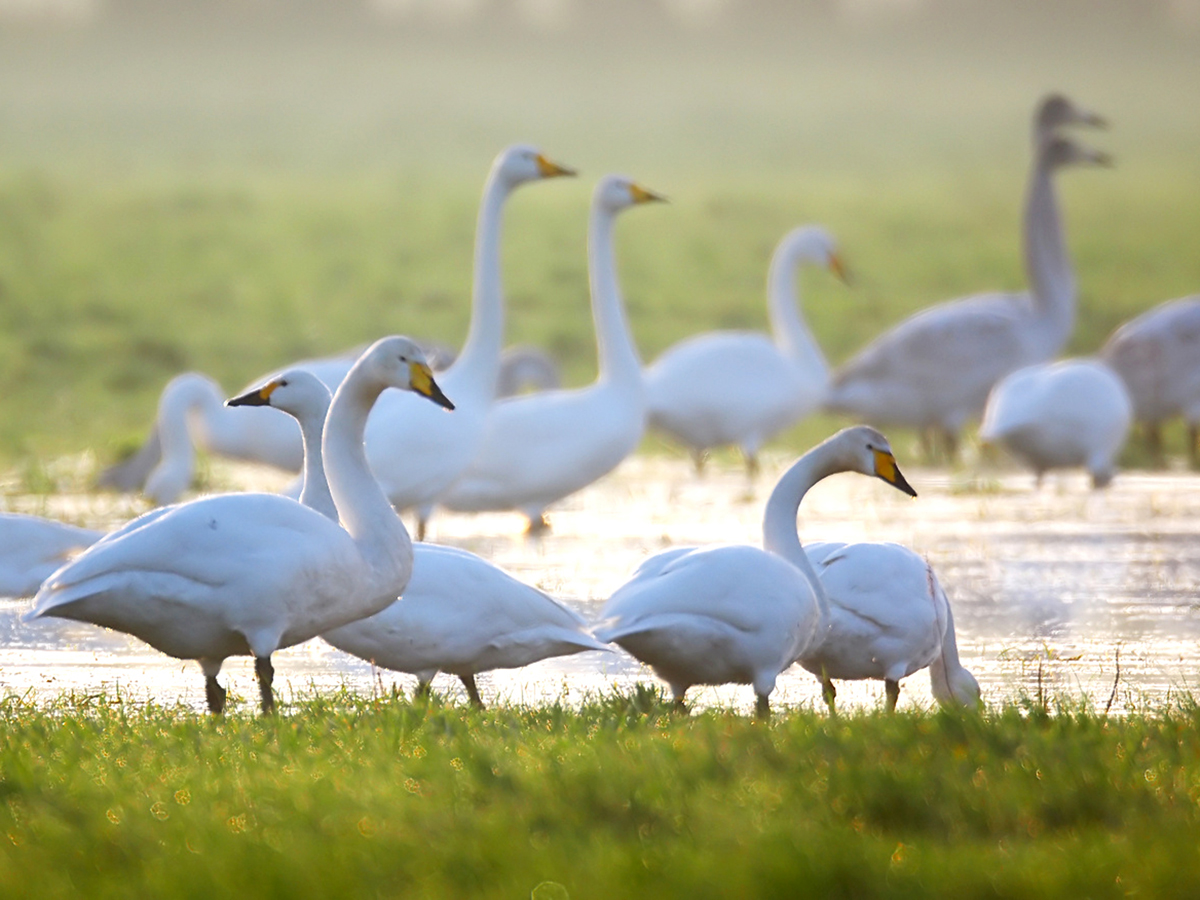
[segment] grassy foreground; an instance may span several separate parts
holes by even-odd
[[[1191,704],[1121,720],[1070,707],[1051,715],[1032,704],[1012,705],[977,716],[936,713],[870,714],[834,719],[807,710],[786,713],[765,724],[724,712],[674,717],[653,691],[601,698],[577,710],[554,706],[476,711],[346,695],[308,700],[267,721],[239,715],[215,721],[180,708],[145,707],[103,698],[65,700],[43,709],[9,696],[0,705],[0,895],[54,897],[352,896],[598,898],[642,896],[859,898],[879,896],[1029,897],[1194,896],[1200,881],[1200,710]]]

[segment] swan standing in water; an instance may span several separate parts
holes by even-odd
[[[343,526],[291,499],[273,494],[216,495],[153,511],[125,525],[49,577],[36,596],[28,618],[50,616],[80,620],[129,633],[172,657],[198,660],[204,672],[209,710],[222,712],[226,693],[216,678],[227,656],[252,654],[265,713],[273,708],[271,653],[385,608],[405,588],[412,571],[412,547],[406,530],[367,466],[362,439],[371,407],[387,387],[413,391],[448,409],[454,408],[435,382],[418,346],[408,338],[394,337],[377,341],[351,369],[331,404],[322,442],[329,487]]]
[[[44,580],[77,553],[92,545],[104,535],[100,532],[34,516],[3,512],[0,516],[0,597],[20,598],[33,596]]]
[[[1025,367],[1007,375],[997,383],[989,395],[979,435],[982,441],[1001,444],[1035,472],[1039,485],[1045,470],[1079,466],[1087,467],[1096,488],[1106,487],[1116,472],[1116,460],[1127,437],[1134,412],[1130,398],[1121,378],[1100,360],[1076,359]]]
[[[583,389],[550,391],[506,399],[495,404],[489,414],[479,452],[461,479],[439,498],[440,504],[457,511],[517,509],[527,516],[531,534],[547,528],[544,510],[552,503],[587,486],[616,467],[639,444],[645,425],[645,398],[639,357],[630,334],[617,281],[612,234],[617,215],[626,208],[665,199],[622,176],[608,176],[599,182],[593,194],[588,234],[591,300],[598,345],[599,376],[593,384]]]
[[[828,386],[829,374],[825,358],[802,317],[795,288],[796,270],[805,261],[825,266],[844,281],[845,277],[832,237],[822,229],[810,226],[794,229],[780,240],[771,258],[768,274],[768,309],[773,336],[752,332],[713,332],[693,336],[668,349],[644,372],[650,424],[669,434],[690,451],[698,471],[709,449],[728,444],[738,444],[752,476],[757,470],[757,453],[764,443],[820,406]]]
[[[1200,294],[1163,303],[1122,325],[1108,340],[1100,352],[1101,357],[1122,377],[1132,402],[1134,418],[1142,423],[1151,451],[1158,457],[1162,452],[1161,427],[1163,422],[1177,415],[1183,415],[1188,429],[1188,454],[1193,466],[1200,465]]]
[[[418,536],[424,536],[424,523],[435,496],[449,486],[466,468],[478,447],[486,414],[494,399],[501,355],[504,319],[500,250],[503,210],[514,189],[530,181],[575,174],[527,145],[513,145],[494,160],[483,192],[476,234],[471,322],[466,342],[456,360],[438,377],[458,405],[455,417],[442,416],[396,391],[384,394],[369,421],[366,438],[369,463],[396,509],[418,508]],[[188,403],[164,396],[160,404],[159,433],[164,457],[146,487],[155,502],[173,502],[191,481],[194,453],[185,423],[191,420],[201,441],[215,452],[268,463],[295,472],[303,459],[297,426],[289,417],[271,409],[225,410],[220,406],[220,388],[203,392],[194,380],[180,388]],[[354,359],[337,356],[302,365],[335,389]],[[115,472],[108,481],[120,480]]]
[[[905,546],[884,542],[854,543],[812,542],[803,545],[827,598],[829,616],[824,638],[798,657],[799,665],[821,678],[824,698],[833,713],[836,691],[832,680],[884,680],[888,710],[894,710],[898,699],[901,679],[928,665],[933,696],[943,705],[977,706],[980,696],[978,682],[959,660],[952,612],[947,598],[930,564]]]
[[[615,642],[655,671],[671,687],[677,706],[693,684],[753,684],[759,716],[769,713],[769,696],[781,671],[822,644],[831,614],[826,593],[798,538],[796,519],[801,500],[814,483],[845,470],[878,477],[911,496],[916,494],[899,470],[886,438],[872,427],[858,426],[843,430],[805,454],[782,475],[771,494],[763,518],[763,549],[745,545],[676,548],[649,558],[609,600],[593,633],[601,640]]]
[[[475,680],[478,673],[499,668],[517,668],[548,657],[609,648],[586,633],[582,618],[543,592],[521,582],[474,554],[455,548],[417,542],[413,547],[413,573],[400,599],[378,613],[324,633],[322,637],[333,646],[379,666],[416,675],[423,690],[439,670],[459,676],[475,706],[483,705]],[[252,405],[269,405],[296,417],[304,436],[305,454],[301,502],[336,521],[337,512],[324,475],[319,437],[329,402],[328,388],[304,370],[293,370],[231,402]]]
[[[958,434],[967,421],[980,413],[991,388],[999,378],[1021,366],[1052,359],[1062,348],[1074,327],[1076,286],[1066,249],[1052,178],[1057,169],[1076,164],[1110,165],[1109,156],[1056,136],[1054,129],[1067,124],[1102,125],[1103,120],[1056,95],[1041,103],[1035,120],[1033,164],[1024,215],[1024,257],[1031,290],[1026,293],[994,293],[977,295],[927,308],[879,337],[835,371],[825,405],[830,409],[881,425],[905,425],[941,435],[951,458],[956,454]]]

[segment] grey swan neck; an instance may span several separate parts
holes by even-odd
[[[1047,143],[1039,144],[1026,200],[1023,241],[1025,262],[1035,314],[1045,327],[1045,345],[1039,348],[1043,356],[1050,358],[1062,348],[1074,327],[1076,291],[1075,279],[1067,254],[1059,207],[1053,181],[1054,171],[1047,158]]]
[[[799,292],[796,287],[800,265],[805,260],[801,249],[785,239],[775,250],[770,261],[767,280],[769,321],[776,346],[799,366],[807,378],[824,383],[829,381],[828,363],[801,314]]]
[[[641,380],[641,361],[632,339],[617,278],[613,235],[617,212],[599,203],[593,203],[589,219],[588,240],[589,278],[593,318],[597,341],[599,374],[600,381],[640,390]]]

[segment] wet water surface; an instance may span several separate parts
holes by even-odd
[[[801,540],[893,540],[917,549],[931,560],[953,604],[962,662],[975,673],[989,703],[1042,693],[1087,699],[1099,709],[1125,710],[1160,704],[1181,693],[1199,694],[1200,477],[1186,473],[1122,474],[1105,493],[1092,492],[1083,476],[1052,478],[1038,491],[1026,475],[1009,475],[973,482],[935,470],[907,472],[920,497],[913,501],[878,480],[841,474],[812,489],[800,509]],[[718,542],[760,543],[761,511],[784,459],[765,466],[752,493],[740,469],[712,467],[699,479],[682,460],[638,457],[552,512],[553,533],[533,542],[525,538],[518,514],[462,515],[439,513],[430,538],[470,549],[554,595],[593,620],[610,594],[649,555],[672,545]],[[61,620],[20,623],[28,602],[0,600],[0,691],[40,698],[102,691],[203,707],[203,680],[196,663],[173,660],[122,634]],[[490,673],[478,679],[485,698],[513,703],[568,700],[655,677],[618,649],[551,660],[519,670]],[[276,690],[281,699],[344,686],[359,693],[413,687],[414,677],[380,670],[316,641],[275,654]],[[98,528],[111,528],[143,509],[134,499],[88,494],[36,498],[8,497],[8,509],[58,516]],[[820,705],[817,679],[795,666],[781,678],[772,705]],[[283,483],[279,476],[249,467],[221,467],[214,474],[224,484],[275,489]],[[252,703],[257,696],[249,659],[230,659],[223,672],[232,694]],[[732,686],[689,691],[690,701],[753,707],[750,687]],[[839,704],[857,706],[882,703],[882,683],[839,684]],[[928,676],[920,671],[902,684],[901,704],[931,705]],[[456,679],[439,675],[434,688],[466,700]]]

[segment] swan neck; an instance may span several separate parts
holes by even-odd
[[[494,167],[485,185],[477,222],[474,257],[471,319],[467,338],[455,363],[447,370],[444,381],[455,386],[455,399],[458,403],[466,387],[477,388],[489,399],[493,396],[501,356],[504,326],[504,301],[502,287],[501,243],[504,205],[511,191],[510,183]]]
[[[768,500],[763,520],[763,545],[766,550],[785,559],[803,572],[813,586],[823,618],[828,616],[828,600],[823,586],[802,548],[798,533],[797,520],[800,503],[810,488],[824,478],[841,470],[828,451],[827,442],[810,451],[790,467],[778,481]]]
[[[942,703],[954,701],[955,697],[951,684],[951,680],[967,670],[961,664],[957,648],[956,635],[951,606],[946,602],[946,615],[947,613],[945,631],[942,637],[941,652],[930,665],[930,674],[931,688],[936,700]]]
[[[395,556],[398,547],[411,549],[410,538],[369,467],[363,442],[368,413],[384,387],[380,384],[363,381],[356,366],[339,387],[330,406],[322,438],[324,470],[337,515],[344,527],[367,557],[382,560]]]
[[[828,364],[804,319],[799,303],[799,293],[796,287],[800,258],[786,246],[780,246],[771,257],[768,274],[768,313],[774,339],[781,351],[798,364],[808,377],[815,381],[826,382],[829,376]]]
[[[614,245],[614,227],[617,213],[596,202],[591,209],[588,237],[589,249],[589,276],[594,326],[596,330],[600,379],[625,384],[640,384],[641,361],[631,335],[617,278]]]
[[[327,409],[320,417],[306,416],[299,418],[303,451],[302,486],[299,502],[336,522],[339,518],[325,473],[322,444],[323,440],[322,427],[327,413]]]
[[[196,440],[208,443],[212,427],[211,421],[220,415],[214,412],[221,404],[218,388],[201,375],[184,375],[172,380],[164,390],[160,398],[156,424],[161,445],[161,459],[157,468],[174,467],[185,468],[189,474],[194,466]],[[193,428],[204,433],[193,436]]]
[[[1053,172],[1044,152],[1039,152],[1032,174],[1026,201],[1024,229],[1024,248],[1026,269],[1034,305],[1038,315],[1046,322],[1054,344],[1043,351],[1047,356],[1055,354],[1067,339],[1074,325],[1076,285],[1067,252],[1059,208],[1053,182]]]

